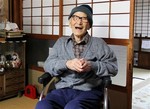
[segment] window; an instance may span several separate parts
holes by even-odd
[[[59,35],[59,0],[24,0],[23,3],[23,29],[26,33],[37,34],[47,34],[51,35],[51,34],[55,35]]]
[[[129,30],[130,6],[130,1],[124,0],[119,1],[111,0],[75,0],[71,1],[67,0],[64,0],[63,5],[63,11],[64,9],[63,18],[63,35],[70,35],[71,33],[71,31],[68,25],[68,17],[72,8],[76,6],[81,4],[85,4],[90,5],[93,9],[93,26],[91,30],[89,30],[89,32],[92,36],[106,38],[124,39],[129,39]]]
[[[148,0],[135,0],[135,22],[134,35],[137,37],[150,37],[150,1]]]
[[[79,0],[62,0],[64,1],[58,0],[24,0],[23,3],[23,28],[26,33],[37,34],[58,35],[70,35],[71,33],[68,22],[68,17],[72,8],[78,5],[85,4],[90,5],[93,9],[93,26],[89,31],[89,32],[92,36],[105,38],[122,39],[129,39],[129,33],[130,4],[130,0]],[[63,7],[61,11],[61,6]],[[58,26],[62,24],[62,26]]]

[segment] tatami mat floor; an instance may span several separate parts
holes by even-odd
[[[146,69],[134,68],[133,69],[133,86],[149,78],[150,78],[150,70]]]
[[[25,96],[21,96],[23,97],[14,97],[6,100],[0,101],[0,109],[34,109],[36,104],[38,101],[38,99],[32,99]]]
[[[133,84],[132,99],[132,109],[150,109],[150,70],[142,69],[134,68],[133,71]]]

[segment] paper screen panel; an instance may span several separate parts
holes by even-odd
[[[121,2],[117,1],[119,2],[111,2],[111,13],[129,13],[130,11],[130,1],[119,1]]]
[[[51,25],[52,23],[52,17],[43,17],[42,21],[43,19],[43,25]]]
[[[23,24],[27,24],[30,25],[31,23],[31,18],[29,17],[24,17],[23,20]]]
[[[118,74],[114,77],[112,77],[112,84],[118,85],[121,86],[126,86],[126,78],[127,74],[126,76],[127,70],[127,65],[126,67],[127,63],[127,46],[113,45],[109,45],[111,49],[115,52],[117,58],[118,64]]]
[[[109,15],[93,15],[93,25],[98,26],[102,25],[109,26]]]
[[[43,6],[52,6],[53,0],[43,0]]]
[[[52,26],[43,26],[43,28],[42,29],[44,30],[42,30],[43,34],[52,34]]]
[[[41,26],[32,26],[32,32],[37,34],[41,34]]]
[[[93,4],[93,14],[100,14],[109,13],[109,2],[107,3],[108,2],[104,3],[99,3]]]
[[[92,1],[93,0],[78,0],[77,3],[88,3]]]
[[[29,7],[31,7],[31,0],[23,0],[23,6],[24,8]]]
[[[63,0],[63,3],[64,5],[69,4],[75,4],[76,2],[76,0]]]
[[[25,33],[31,33],[31,26],[25,26],[24,24],[23,29]]]
[[[41,25],[41,17],[32,17],[32,24],[35,25]]]
[[[111,15],[111,26],[129,26],[130,22],[130,18],[129,14],[118,14],[120,15],[116,14],[118,15]]]
[[[93,36],[95,37],[108,38],[108,36],[109,28],[107,27],[93,27]]]
[[[53,30],[54,28],[53,33],[53,34],[57,34],[58,36],[59,32],[59,26],[53,26]]]
[[[110,30],[110,38],[114,38],[123,39],[129,39],[129,27],[111,27]]]
[[[31,9],[23,9],[23,15],[26,16],[31,16]]]
[[[52,7],[44,7],[42,11],[43,11],[43,16],[48,16],[52,15]]]
[[[43,0],[32,0],[32,7],[41,7],[41,1]]]

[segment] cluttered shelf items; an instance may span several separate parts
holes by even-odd
[[[19,29],[17,24],[16,23],[12,23],[7,21],[8,22],[1,22],[0,25],[0,37],[3,38],[12,38],[23,37],[24,33],[22,32],[24,31]]]

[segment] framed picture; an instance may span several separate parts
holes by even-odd
[[[4,22],[7,18],[8,20],[9,12],[9,0],[0,0],[0,22]]]
[[[3,15],[4,7],[4,0],[0,0],[0,15]]]

